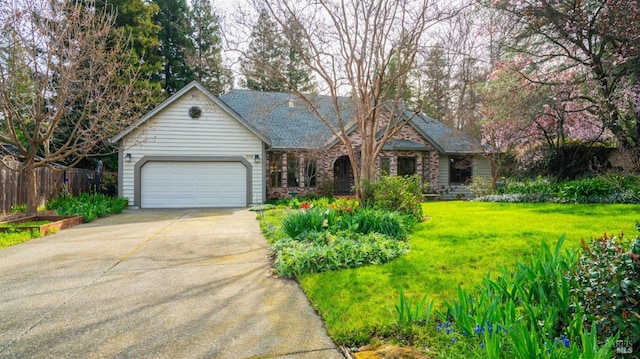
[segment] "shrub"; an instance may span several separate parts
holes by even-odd
[[[498,196],[492,195],[477,199],[481,201],[506,202],[546,202],[569,203],[640,203],[640,177],[613,175],[606,175],[597,177],[554,183],[548,179],[540,178],[533,180],[521,182],[511,182],[499,188]]]
[[[421,221],[423,216],[422,211],[423,188],[421,176],[417,175],[407,177],[395,176],[384,176],[374,182],[367,182],[363,184],[364,199],[365,205],[370,208],[402,213],[412,217],[417,221]]]
[[[320,198],[322,197],[318,194],[314,192],[308,192],[304,194],[299,197],[304,201],[312,201]]]
[[[501,186],[499,189],[499,194],[534,194],[555,192],[555,189],[553,188],[553,184],[548,178],[539,177],[533,180],[521,181],[513,181],[507,182],[505,186]]]
[[[469,189],[473,196],[477,198],[487,196],[493,194],[493,189],[491,184],[491,180],[487,178],[478,176],[474,177],[470,185],[469,184]]]
[[[265,202],[268,204],[270,204],[277,207],[288,207],[290,204],[290,199],[286,198],[270,198]]]
[[[275,255],[274,268],[279,276],[290,277],[299,276],[306,273],[314,273],[347,268],[353,268],[365,265],[385,263],[407,252],[410,244],[392,239],[378,233],[362,234],[342,231],[335,234],[324,232],[306,232],[311,241],[300,241],[288,238],[274,242],[271,248],[271,253]]]
[[[126,209],[128,201],[126,198],[118,197],[111,197],[101,194],[93,194],[83,193],[75,197],[71,196],[62,196],[47,203],[46,208],[50,210],[55,210],[58,215],[62,215],[83,216],[86,223],[100,217],[115,213],[119,213]]]
[[[11,206],[11,212],[14,213],[23,213],[27,211],[27,205],[25,204],[18,204],[20,205],[15,205]]]
[[[604,235],[587,243],[582,240],[582,252],[576,268],[571,274],[572,291],[577,300],[576,304],[584,313],[584,321],[597,323],[598,332],[600,337],[611,337],[620,332],[620,338],[638,348],[640,343],[640,339],[637,334],[640,333],[640,308],[638,307],[640,299],[640,260],[638,256],[640,249],[640,235],[636,240],[631,250],[625,249],[622,243],[622,239]]]

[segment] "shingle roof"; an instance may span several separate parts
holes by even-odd
[[[233,90],[219,97],[221,101],[271,140],[272,149],[300,149],[319,146],[330,142],[335,139],[333,135],[326,125],[321,122],[311,108],[295,95],[286,93],[263,92],[247,90]],[[414,115],[410,122],[411,126],[443,153],[475,153],[480,152],[480,147],[475,140],[437,121],[422,114]],[[328,96],[316,96],[314,102],[323,116],[336,124],[337,118],[332,98]],[[385,148],[418,150],[427,148],[422,145],[411,141],[401,140],[392,140]],[[353,106],[350,98],[340,97],[342,118],[349,121],[353,115]]]
[[[124,137],[142,125],[148,120],[164,109],[168,107],[179,98],[183,96],[191,90],[195,88],[202,92],[206,97],[232,116],[236,120],[246,127],[249,131],[253,133],[263,141],[269,145],[271,145],[270,140],[264,136],[264,133],[255,128],[244,118],[236,115],[236,113],[200,84],[196,81],[193,81],[168,98],[145,115],[115,136],[109,139],[109,142],[116,143]]]
[[[383,150],[389,151],[398,150],[417,151],[428,150],[429,148],[422,144],[413,141],[400,139],[393,140],[387,141],[383,147]]]
[[[272,149],[294,149],[314,147],[318,147],[330,141],[334,136],[327,126],[321,122],[311,108],[294,94],[245,90],[233,90],[221,96],[220,100],[259,130],[272,141]],[[314,101],[320,113],[327,119],[333,123],[337,123],[336,111],[330,96],[317,96]],[[340,98],[342,115],[345,120],[350,120],[353,116],[353,111],[348,98]]]
[[[14,145],[10,144],[0,143],[0,155],[18,156],[22,155],[19,149]]]
[[[481,148],[477,141],[457,130],[453,129],[434,119],[422,114],[418,114],[411,119],[410,124],[426,139],[433,144],[443,153],[477,153],[481,152]]]

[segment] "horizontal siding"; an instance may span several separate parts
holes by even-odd
[[[242,124],[218,106],[198,90],[194,88],[148,120],[139,128],[133,131],[123,139],[123,155],[129,153],[132,157],[131,162],[122,161],[122,195],[130,199],[130,204],[134,199],[134,169],[136,162],[145,156],[249,156],[252,167],[253,183],[252,188],[253,198],[261,201],[264,190],[264,184],[262,170],[262,163],[254,163],[253,156],[257,154],[263,157],[263,144],[261,140]],[[200,106],[203,114],[197,119],[192,119],[188,113],[191,106]]]
[[[474,177],[483,177],[489,179],[491,178],[491,170],[489,161],[486,157],[480,156],[474,156],[473,163]]]
[[[443,187],[446,188],[449,186],[449,156],[442,154],[439,159],[439,186],[442,190]]]
[[[449,156],[443,155],[440,158],[439,167],[439,183],[441,190],[444,188],[442,192],[442,198],[447,199],[472,199],[473,197],[467,185],[455,185],[451,186],[449,182]],[[472,164],[473,168],[473,176],[486,176],[488,167],[488,162],[483,156],[474,156]]]

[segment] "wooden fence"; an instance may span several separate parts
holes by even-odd
[[[94,178],[95,174],[95,170],[70,168],[63,171],[56,171],[45,167],[36,169],[37,200],[38,206],[42,206],[50,199],[57,197],[65,190],[74,195],[84,192],[88,192],[95,188]],[[0,192],[3,196],[0,200],[0,215],[6,213],[10,213],[13,205],[23,205],[27,203],[26,177],[24,173],[13,171],[5,167],[0,167]]]

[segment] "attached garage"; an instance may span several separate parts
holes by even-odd
[[[265,163],[266,149],[272,145],[270,139],[197,82],[193,82],[160,104],[109,141],[119,144],[118,194],[129,199],[129,206],[144,208],[245,207],[253,203],[262,203],[266,200]]]
[[[201,161],[148,161],[140,169],[141,208],[183,208],[206,207],[245,207],[247,203],[247,169],[242,162]]]

